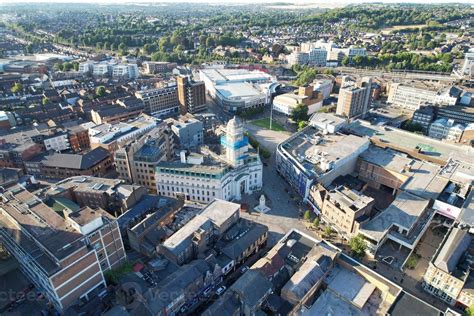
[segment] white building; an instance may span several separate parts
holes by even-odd
[[[324,100],[330,97],[330,95],[333,89],[334,84],[333,80],[329,79],[318,79],[313,82],[313,84],[314,90],[320,92],[322,95]]]
[[[80,73],[88,74],[92,73],[94,64],[93,62],[81,62],[78,69]]]
[[[349,58],[352,58],[356,56],[366,56],[367,54],[366,48],[359,48],[352,46],[351,46],[347,49],[347,53],[346,53]]]
[[[303,65],[308,63],[309,59],[309,54],[306,52],[297,51],[293,51],[290,55],[287,56],[287,61],[290,66],[297,65]]]
[[[138,78],[139,74],[139,72],[137,64],[119,64],[113,66],[113,70],[112,75],[115,78],[124,78],[131,79]]]
[[[70,149],[70,145],[68,135],[67,133],[61,133],[44,139],[44,143],[46,150],[62,151],[65,150]]]
[[[261,107],[269,102],[270,96],[268,88],[268,84],[275,81],[274,77],[262,71],[251,71],[244,69],[229,69],[207,68],[200,70],[199,74],[200,80],[204,81],[207,93],[213,98],[227,111],[232,112],[236,112],[251,108]]]
[[[99,63],[93,64],[93,75],[96,76],[108,76],[112,73],[113,65],[113,64],[106,62],[101,62],[103,63]]]
[[[398,83],[392,83],[389,85],[387,103],[388,103],[412,110],[417,110],[420,106],[425,104],[442,105],[455,105],[457,101],[457,98],[450,95],[448,90],[431,89],[413,86],[413,85]]]
[[[465,55],[465,59],[462,68],[462,75],[465,76],[472,78],[474,75],[474,48],[471,48]]]
[[[430,126],[428,135],[433,138],[442,140],[444,139],[450,141],[458,142],[463,134],[465,127],[460,124],[454,124],[454,120],[444,118],[440,118],[432,123]]]
[[[202,150],[202,154],[187,154],[183,151],[180,156],[180,160],[172,162],[160,162],[157,166],[156,172],[157,188],[158,194],[173,197],[182,197],[187,200],[203,203],[209,203],[215,199],[234,200],[240,200],[243,194],[250,194],[261,189],[262,185],[262,163],[257,153],[248,151],[248,140],[243,134],[243,124],[235,117],[228,122],[226,129],[226,135],[222,136],[221,143],[225,150],[225,155],[220,156],[210,151]]]

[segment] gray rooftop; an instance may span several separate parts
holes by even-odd
[[[90,168],[99,163],[110,156],[110,153],[105,149],[101,147],[98,147],[84,154],[76,154],[54,153],[51,155],[45,156],[41,163],[46,166],[51,167],[63,168],[81,170],[85,170]]]
[[[236,215],[239,216],[240,204],[238,204],[222,200],[216,199],[206,206],[201,213],[196,216],[180,229],[171,236],[163,243],[163,247],[167,248],[170,252],[178,253],[189,243],[192,236],[198,229],[204,225],[212,224],[219,227],[231,217]]]
[[[384,210],[372,219],[361,228],[361,232],[366,235],[377,241],[381,241],[393,225],[397,226],[409,231],[413,229],[415,225],[428,206],[429,200],[424,199],[409,193],[402,191],[396,198],[389,207]]]
[[[471,243],[471,236],[467,229],[462,229],[455,227],[453,227],[448,236],[444,242],[436,255],[434,259],[434,265],[447,273],[453,273],[459,261],[462,256],[468,249]]]

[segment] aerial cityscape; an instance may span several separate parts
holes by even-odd
[[[32,0],[24,2],[0,0],[0,315],[163,316],[173,315],[236,316],[361,316],[382,315],[405,316],[474,316],[474,231],[474,6],[473,2],[321,1],[104,1]]]

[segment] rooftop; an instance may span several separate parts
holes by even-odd
[[[215,84],[219,84],[223,82],[256,81],[267,81],[272,79],[271,75],[261,71],[252,71],[244,69],[200,69],[201,73],[205,74]]]
[[[3,194],[3,202],[0,203],[1,209],[8,215],[1,218],[1,225],[5,232],[13,238],[45,271],[49,275],[55,272],[59,267],[55,261],[63,259],[84,246],[83,235],[71,227],[66,220],[36,197],[21,186],[17,184],[7,188]],[[57,260],[52,259],[48,253],[52,254]],[[17,229],[20,225],[21,230]],[[24,234],[28,231],[28,235]],[[43,249],[41,247],[45,248],[47,252]]]
[[[420,149],[420,153],[424,155],[427,159],[432,158],[437,161],[440,160],[444,163],[450,158],[455,158],[464,162],[471,162],[474,155],[474,148],[468,146],[456,145],[444,142],[421,135],[391,127],[384,127],[373,125],[366,121],[361,120],[357,120],[349,124],[345,129],[349,132],[361,136],[368,136],[372,139],[379,140],[384,147],[391,147],[400,151],[409,152],[415,152]]]
[[[363,147],[368,146],[368,140],[364,138],[352,135],[334,134],[326,134],[314,127],[308,127],[291,137],[278,146],[283,149],[295,160],[299,163],[302,168],[309,174],[318,176],[330,171],[335,163],[340,160],[352,155]]]
[[[239,99],[252,98],[261,95],[263,92],[258,85],[247,82],[235,82],[233,83],[226,83],[218,85],[216,89],[219,93],[219,94],[228,99]]]
[[[427,208],[430,201],[422,198],[421,198],[409,193],[402,191],[399,194],[388,208],[384,210],[373,218],[369,222],[362,226],[361,231],[365,235],[369,236],[377,242],[382,240],[387,233],[389,233],[390,228],[395,225],[410,232],[415,226]]]
[[[110,153],[105,149],[101,147],[98,147],[84,154],[77,154],[55,153],[45,156],[41,163],[45,166],[59,168],[63,168],[81,170],[86,170],[94,166],[110,156]]]
[[[238,215],[240,210],[240,205],[238,204],[222,200],[216,199],[206,206],[201,213],[196,216],[180,229],[171,236],[163,243],[163,247],[167,248],[170,252],[179,252],[186,247],[192,236],[198,229],[204,225],[212,224],[219,227],[231,217]]]

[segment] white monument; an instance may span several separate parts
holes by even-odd
[[[266,199],[264,195],[265,194],[262,194],[259,200],[259,205],[254,208],[254,210],[259,211],[257,212],[265,213],[271,210],[270,209],[270,208],[265,205],[266,203]]]

